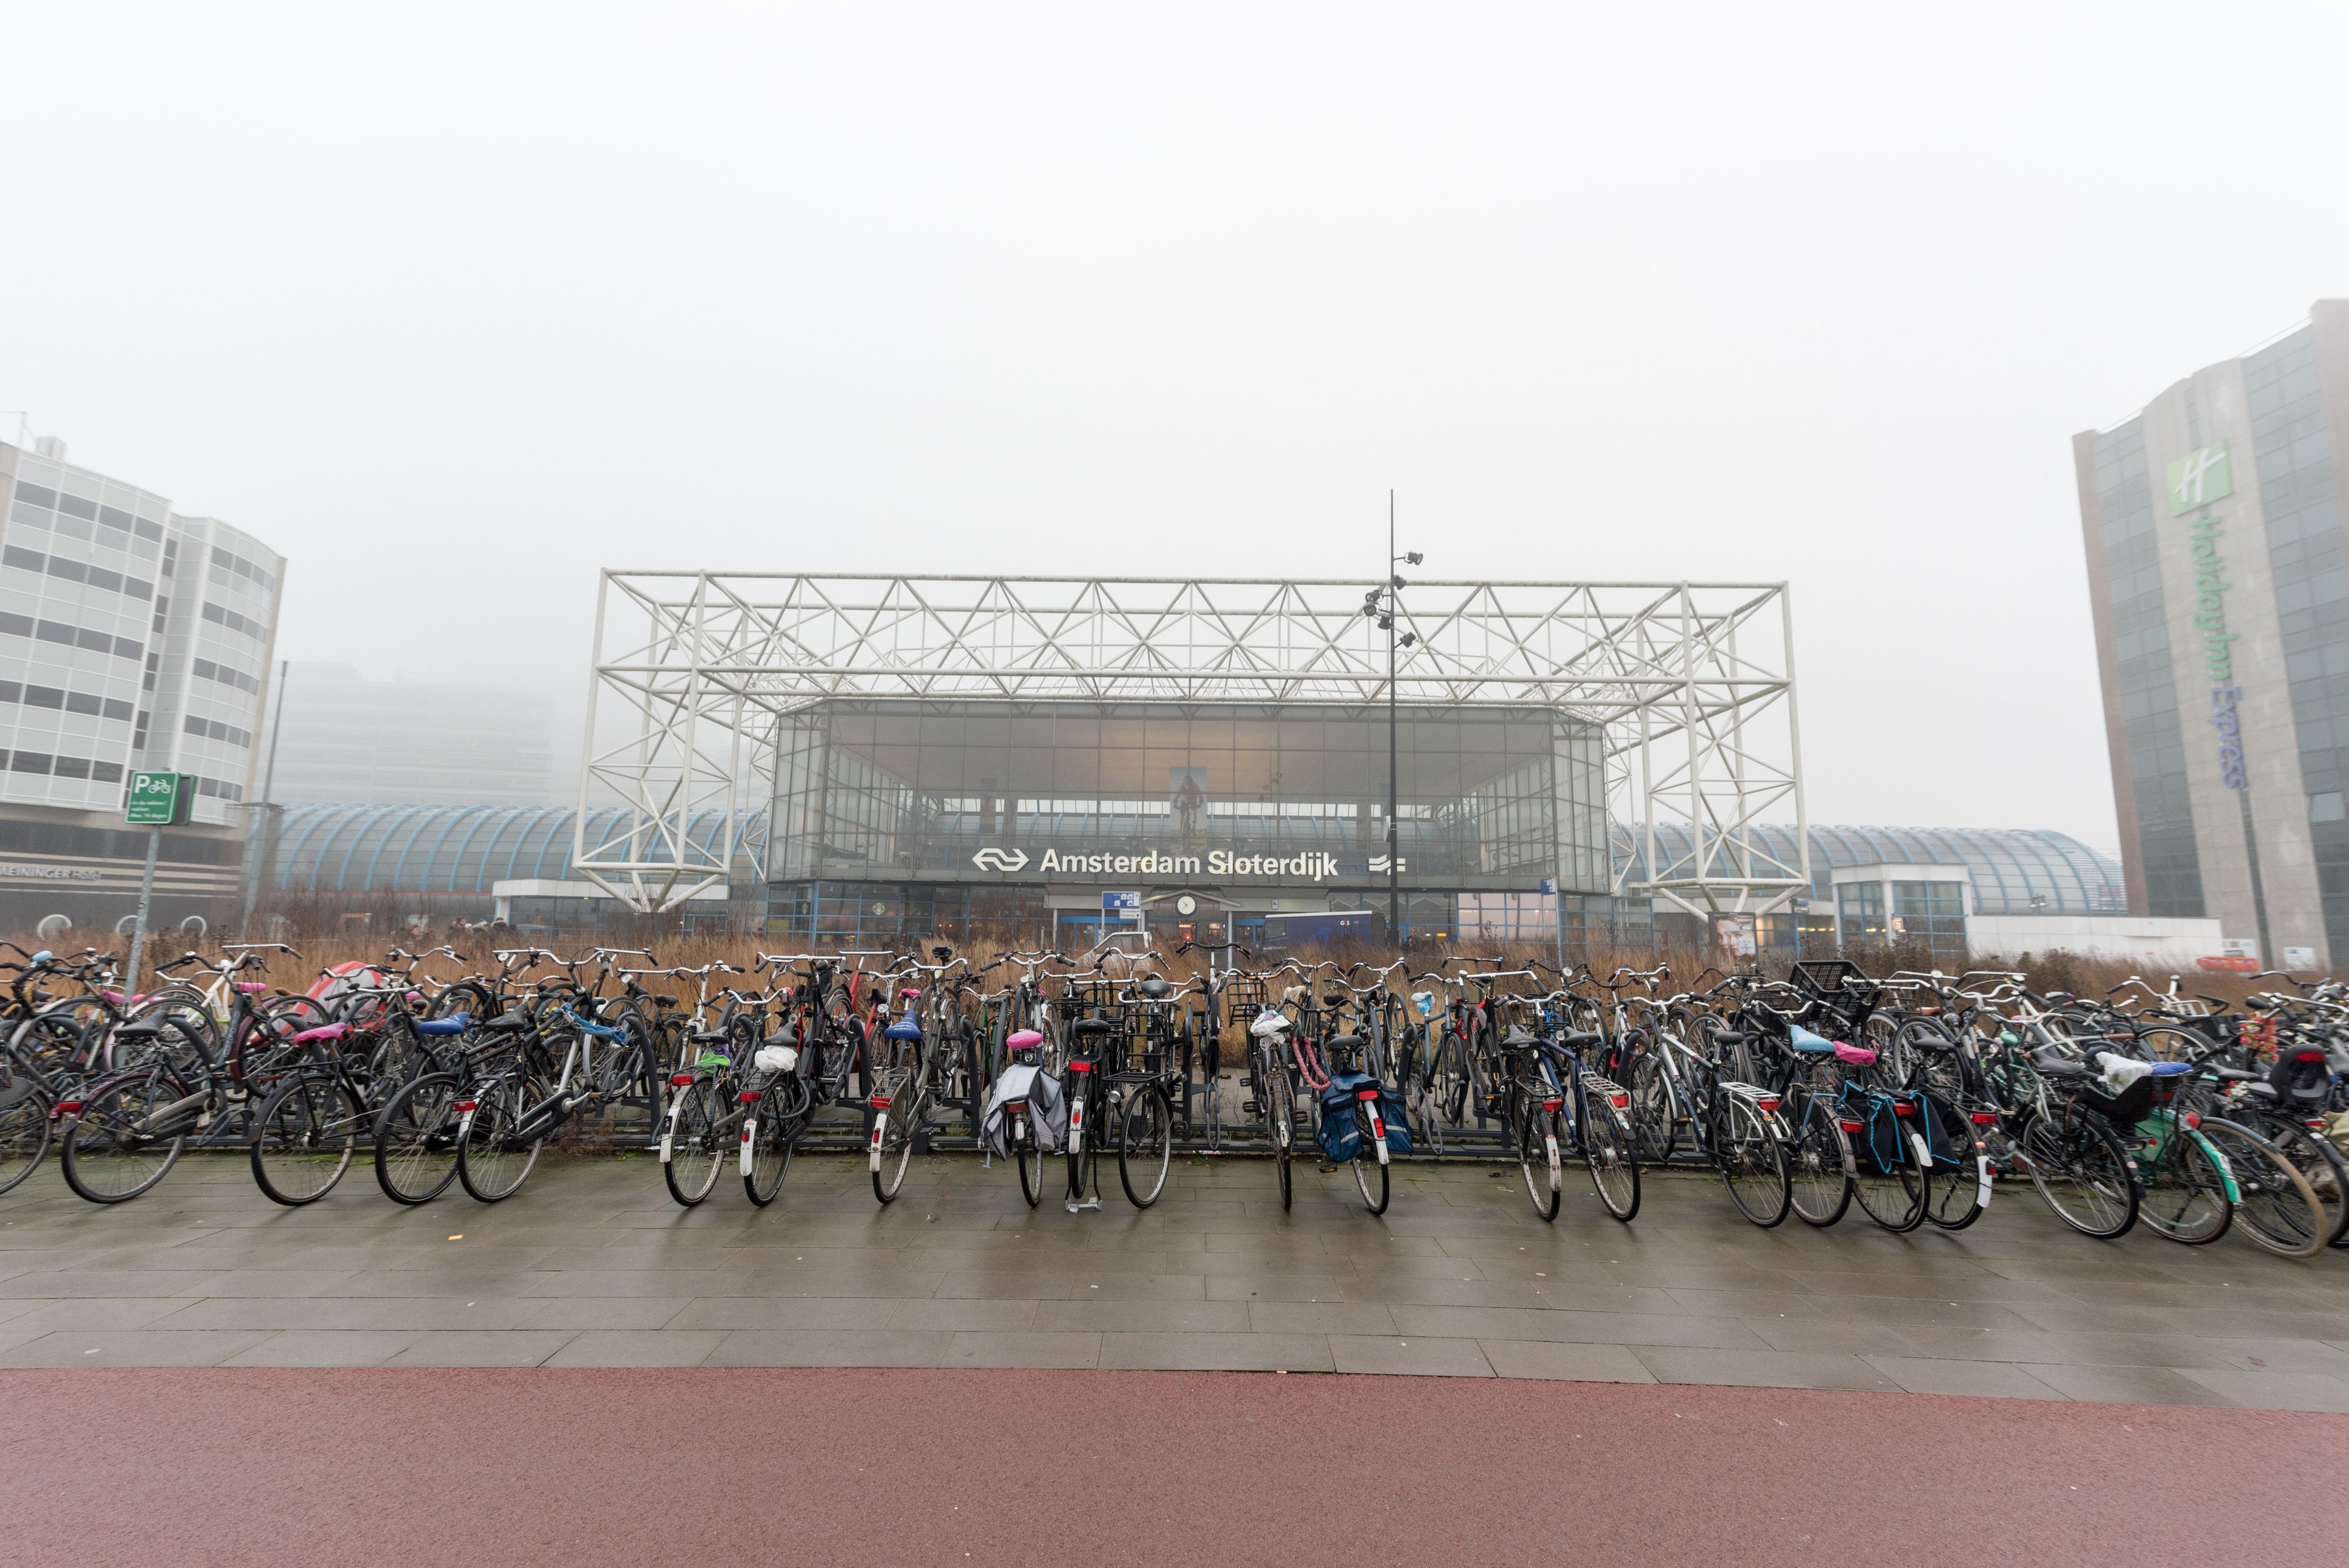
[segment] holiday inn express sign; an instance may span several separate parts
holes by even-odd
[[[2217,732],[2221,783],[2227,789],[2244,789],[2248,783],[2241,738],[2240,689],[2234,680],[2230,646],[2236,636],[2228,630],[2225,611],[2226,578],[2222,549],[2223,519],[2204,515],[2189,523],[2189,550],[2194,574],[2193,623],[2202,642],[2206,678],[2211,682],[2209,723]],[[2196,511],[2233,494],[2232,476],[2227,444],[2223,441],[2204,447],[2168,465],[2167,476],[2173,516]]]
[[[2224,440],[2201,448],[2168,465],[2167,477],[2172,516],[2181,515],[2233,494],[2230,459],[2227,444]]]

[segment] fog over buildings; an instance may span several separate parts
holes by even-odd
[[[2120,421],[2187,367],[2235,357],[2348,291],[2349,205],[2331,198],[2349,130],[2340,5],[2094,5],[1930,11],[1851,5],[1672,9],[1199,7],[1149,16],[1087,8],[409,7],[388,12],[119,5],[18,8],[0,56],[0,134],[17,156],[0,209],[0,434],[65,436],[77,459],[246,531],[290,560],[278,654],[429,684],[578,701],[599,566],[1364,577],[1381,569],[1387,488],[1400,491],[1402,540],[1442,576],[1791,582],[1812,820],[2044,827],[2118,843],[2069,437]],[[508,786],[547,763],[565,800],[575,737],[537,735],[528,702]]]

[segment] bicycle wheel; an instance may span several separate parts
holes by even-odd
[[[49,1099],[38,1080],[21,1060],[0,1054],[0,1194],[12,1190],[28,1178],[45,1158],[53,1135]]]
[[[2163,1237],[2189,1245],[2209,1244],[2223,1235],[2231,1223],[2233,1207],[2217,1154],[2205,1140],[2176,1121],[2165,1119],[2158,1123],[2152,1120],[2139,1124],[2138,1164],[2144,1189],[2139,1209],[2144,1222]]]
[[[1013,1160],[1017,1169],[1022,1195],[1027,1206],[1033,1210],[1040,1206],[1043,1187],[1043,1166],[1042,1152],[1035,1143],[1031,1133],[1024,1128],[1013,1137],[1010,1144]]]
[[[1608,1093],[1585,1091],[1581,1097],[1582,1115],[1576,1130],[1580,1140],[1580,1150],[1599,1199],[1614,1219],[1628,1222],[1637,1215],[1641,1200],[1640,1167],[1633,1151],[1633,1136],[1629,1123]]]
[[[2235,1185],[2234,1222],[2259,1247],[2287,1257],[2309,1257],[2323,1250],[2332,1238],[2333,1222],[2310,1179],[2275,1142],[2240,1124],[2221,1119],[2203,1118],[2199,1130],[2223,1159]]]
[[[2118,1239],[2134,1228],[2139,1215],[2139,1191],[2122,1140],[2107,1125],[2079,1113],[2062,1123],[2044,1116],[2032,1116],[2016,1145],[2015,1153],[2043,1201],[2066,1224],[2084,1235],[2101,1240]]]
[[[1631,1101],[1629,1118],[1633,1135],[1636,1158],[1644,1164],[1660,1165],[1669,1161],[1673,1151],[1682,1112],[1672,1078],[1653,1050],[1640,1055],[1633,1063],[1630,1085]]]
[[[1791,1179],[1785,1148],[1757,1108],[1743,1097],[1717,1090],[1710,1129],[1713,1158],[1736,1206],[1752,1222],[1767,1229],[1781,1223],[1791,1207]]]
[[[1285,1212],[1291,1209],[1293,1201],[1292,1152],[1295,1134],[1293,1098],[1285,1072],[1276,1069],[1267,1079],[1261,1093],[1275,1163],[1281,1206]]]
[[[61,1169],[70,1189],[84,1200],[103,1204],[129,1201],[151,1190],[167,1175],[183,1150],[192,1115],[174,1114],[156,1128],[155,1113],[181,1099],[176,1083],[159,1070],[113,1079],[96,1088],[67,1130],[61,1149]]]
[[[448,1018],[460,1012],[466,1013],[473,1023],[480,1024],[495,1016],[498,1009],[487,988],[477,981],[460,981],[452,984],[433,997],[426,1014],[435,1019]]]
[[[1513,1108],[1508,1119],[1516,1130],[1514,1142],[1527,1194],[1537,1217],[1547,1222],[1555,1222],[1561,1203],[1562,1169],[1557,1141],[1558,1119],[1555,1114],[1536,1109],[1528,1111]]]
[[[1375,1215],[1383,1215],[1390,1199],[1389,1166],[1378,1161],[1373,1153],[1359,1157],[1350,1162],[1358,1187],[1370,1212]]]
[[[249,1157],[256,1183],[269,1199],[285,1206],[301,1206],[322,1198],[339,1182],[355,1156],[363,1112],[351,1092],[340,1080],[306,1073],[287,1082],[262,1107],[255,1120]]]
[[[481,1082],[459,1100],[460,1129],[457,1151],[457,1174],[467,1193],[481,1202],[500,1202],[517,1192],[533,1168],[543,1144],[543,1133],[523,1143],[518,1137],[519,1130],[548,1096],[544,1084],[533,1074],[511,1073]],[[467,1099],[472,1100],[472,1111],[462,1110]]]
[[[1853,1152],[1834,1108],[1807,1086],[1791,1085],[1781,1103],[1790,1124],[1790,1202],[1794,1214],[1806,1223],[1817,1228],[1832,1227],[1847,1213],[1853,1196]]]
[[[1157,1201],[1171,1166],[1172,1119],[1164,1092],[1156,1083],[1142,1083],[1131,1095],[1123,1122],[1119,1158],[1121,1181],[1131,1202],[1138,1209],[1146,1209]]]
[[[2289,1117],[2269,1113],[2250,1122],[2252,1130],[2276,1145],[2309,1181],[2317,1200],[2331,1218],[2331,1244],[2341,1247],[2349,1234],[2349,1162],[2330,1140]]]
[[[1429,1074],[1430,1095],[1444,1123],[1456,1129],[1464,1124],[1466,1115],[1472,1078],[1463,1041],[1446,1032],[1438,1039]]]
[[[1933,1092],[1922,1093],[1920,1115],[1928,1127],[1927,1141],[1931,1160],[1925,1219],[1939,1228],[1955,1232],[1972,1224],[1986,1210],[1992,1191],[1987,1156],[1982,1149],[1970,1111],[1963,1102],[1951,1101]]]
[[[797,1078],[788,1078],[781,1083],[769,1085],[753,1109],[752,1122],[745,1130],[743,1175],[747,1196],[756,1206],[764,1207],[775,1201],[784,1181],[803,1124],[802,1118],[807,1092]],[[786,1090],[785,1083],[794,1087],[796,1093]]]
[[[413,1080],[395,1092],[378,1115],[374,1128],[374,1166],[379,1187],[392,1201],[412,1207],[438,1198],[456,1179],[459,1114],[455,1109],[458,1084],[453,1075],[435,1072]]]
[[[1868,1217],[1880,1226],[1898,1234],[1912,1231],[1923,1222],[1930,1177],[1916,1147],[1913,1101],[1873,1095],[1858,1101],[1859,1130],[1851,1134],[1854,1158],[1854,1196]]]
[[[913,1130],[922,1108],[919,1096],[902,1091],[875,1105],[874,1133],[870,1140],[869,1170],[874,1198],[885,1206],[893,1202],[900,1191],[914,1147]]]
[[[688,1209],[702,1202],[715,1188],[726,1150],[718,1145],[716,1128],[719,1118],[717,1084],[713,1078],[704,1074],[674,1092],[671,1120],[664,1130],[663,1142],[666,1157],[662,1163],[665,1181],[673,1200]]]

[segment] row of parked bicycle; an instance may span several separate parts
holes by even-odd
[[[671,1196],[689,1207],[709,1198],[732,1161],[753,1204],[773,1202],[800,1149],[859,1147],[878,1202],[899,1195],[916,1153],[965,1143],[1011,1167],[1030,1207],[1057,1181],[1070,1209],[1097,1207],[1111,1155],[1128,1202],[1147,1208],[1165,1191],[1176,1150],[1269,1153],[1281,1204],[1292,1202],[1296,1159],[1346,1171],[1369,1210],[1384,1212],[1397,1157],[1462,1155],[1514,1161],[1538,1217],[1558,1215],[1568,1164],[1582,1165],[1609,1214],[1636,1216],[1644,1166],[1707,1167],[1748,1220],[1834,1225],[1854,1207],[1889,1231],[1966,1227],[1986,1210],[2000,1177],[2023,1177],[2064,1223],[2090,1237],[2119,1237],[2140,1222],[2177,1242],[2208,1243],[2234,1228],[2268,1251],[2305,1257],[2349,1239],[2349,987],[2290,981],[2240,1007],[2133,980],[2102,999],[2039,995],[2008,973],[1864,975],[1842,959],[1800,963],[1785,982],[1709,971],[1681,990],[1666,968],[1609,974],[1454,954],[1433,967],[1255,963],[1245,948],[1177,949],[1190,972],[1113,940],[1086,954],[761,954],[753,966],[659,967],[649,952],[601,948],[572,960],[535,948],[504,950],[483,970],[448,947],[324,970],[299,993],[261,977],[298,954],[283,944],[233,944],[160,965],[157,989],[126,998],[109,954],[5,952],[7,1043],[0,1062],[0,1192],[24,1182],[54,1149],[73,1191],[104,1204],[151,1191],[190,1147],[243,1150],[262,1191],[285,1205],[323,1198],[366,1150],[387,1197],[423,1204],[458,1185],[484,1202],[519,1191],[552,1137],[583,1128],[654,1150]]]

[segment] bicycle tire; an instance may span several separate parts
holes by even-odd
[[[2248,1125],[2278,1146],[2309,1181],[2319,1202],[2333,1218],[2330,1243],[2335,1247],[2349,1245],[2349,1161],[2329,1140],[2286,1115],[2269,1113],[2256,1116]]]
[[[1948,1101],[1930,1090],[1920,1091],[1920,1116],[1929,1119],[1935,1133],[1928,1139],[1929,1146],[1936,1146],[1929,1184],[1925,1219],[1939,1229],[1954,1232],[1970,1227],[1987,1211],[1992,1191],[1987,1160],[1971,1114],[1963,1103]]]
[[[1871,1098],[1863,1115],[1862,1128],[1854,1145],[1854,1195],[1863,1212],[1874,1222],[1894,1234],[1912,1232],[1924,1222],[1930,1182],[1930,1173],[1920,1158],[1913,1141],[1914,1101],[1880,1099]],[[1899,1115],[1895,1105],[1911,1113]]]
[[[1557,1150],[1557,1119],[1555,1114],[1537,1110],[1531,1113],[1514,1111],[1507,1119],[1516,1130],[1515,1145],[1527,1194],[1537,1215],[1546,1222],[1554,1222],[1561,1207],[1562,1167],[1552,1163]]]
[[[1670,1073],[1655,1053],[1667,1047],[1659,1046],[1634,1059],[1630,1076],[1630,1119],[1636,1156],[1642,1163],[1660,1165],[1669,1162],[1673,1152],[1682,1117],[1678,1093]]]
[[[518,1191],[533,1170],[543,1146],[543,1135],[522,1146],[512,1142],[512,1131],[548,1097],[545,1085],[535,1074],[507,1074],[475,1086],[464,1098],[471,1098],[476,1109],[460,1123],[457,1159],[457,1177],[468,1194],[482,1203],[502,1202]]]
[[[2197,1132],[2174,1123],[2167,1140],[2148,1155],[2145,1144],[2140,1143],[2138,1165],[2143,1189],[2139,1212],[2144,1223],[2165,1239],[2187,1245],[2205,1245],[2219,1240],[2231,1227],[2234,1207],[2228,1191],[2228,1179],[2214,1150]],[[2146,1141],[2158,1141],[2158,1132]]]
[[[1272,1145],[1281,1207],[1285,1212],[1293,1207],[1294,1100],[1285,1072],[1275,1068],[1260,1091],[1262,1107],[1267,1117],[1268,1139]]]
[[[879,1135],[875,1146],[877,1160],[868,1161],[873,1190],[877,1202],[885,1207],[900,1194],[914,1147],[914,1132],[925,1107],[926,1096],[912,1094],[910,1105],[896,1103],[901,1097],[895,1097],[886,1110],[877,1111]]]
[[[663,1130],[667,1156],[661,1162],[665,1183],[673,1200],[686,1209],[699,1205],[715,1189],[727,1150],[718,1146],[714,1130],[718,1120],[716,1080],[705,1073],[674,1092],[671,1119]]]
[[[2042,1114],[2031,1116],[2014,1147],[2019,1160],[2043,1202],[2071,1229],[2092,1239],[2116,1240],[2134,1228],[2140,1215],[2139,1191],[2127,1150],[2117,1134],[2099,1119],[2079,1112],[2060,1122]]]
[[[1012,1153],[1019,1181],[1022,1196],[1028,1207],[1032,1210],[1039,1208],[1043,1192],[1043,1154],[1030,1134],[1022,1134],[1012,1141]]]
[[[432,1073],[415,1078],[395,1092],[377,1116],[374,1130],[374,1166],[379,1188],[390,1200],[409,1207],[432,1202],[457,1180],[457,1080],[451,1073]]]
[[[340,1080],[315,1073],[299,1076],[282,1086],[259,1110],[253,1125],[249,1159],[257,1186],[272,1201],[287,1207],[301,1207],[325,1197],[341,1181],[355,1157],[362,1112],[356,1098]]]
[[[1371,1156],[1359,1157],[1350,1162],[1358,1187],[1371,1214],[1382,1215],[1388,1207],[1391,1195],[1389,1165]]]
[[[1464,1125],[1473,1078],[1463,1041],[1447,1031],[1440,1035],[1429,1077],[1431,1098],[1443,1121],[1455,1130]]]
[[[1143,1083],[1131,1095],[1122,1121],[1119,1162],[1121,1182],[1130,1202],[1136,1209],[1146,1209],[1154,1204],[1163,1191],[1172,1162],[1172,1119],[1164,1094],[1157,1083]]]
[[[2225,1161],[2235,1185],[2233,1223],[2259,1247],[2281,1256],[2304,1258],[2323,1252],[2333,1237],[2333,1222],[2308,1177],[2278,1144],[2247,1126],[2224,1119],[2203,1117],[2199,1130]]]
[[[26,1063],[11,1055],[0,1056],[0,1195],[13,1190],[29,1178],[44,1161],[53,1140],[52,1100],[44,1088],[41,1079]]]
[[[97,1087],[67,1129],[60,1150],[61,1171],[71,1191],[86,1201],[101,1204],[127,1202],[150,1191],[169,1174],[185,1148],[185,1127],[166,1140],[137,1130],[157,1109],[180,1099],[175,1083],[158,1070],[119,1078]]]
[[[496,1016],[498,1010],[494,1000],[485,986],[475,981],[458,981],[446,987],[431,998],[425,1016],[434,1019],[444,1019],[460,1012],[468,1014],[472,1023],[479,1025]]]
[[[1837,1224],[1849,1210],[1854,1192],[1852,1151],[1835,1108],[1806,1085],[1795,1085],[1782,1098],[1782,1109],[1790,1109],[1793,1136],[1789,1150],[1791,1209],[1796,1218],[1814,1228],[1824,1229]]]
[[[1743,1097],[1717,1090],[1711,1129],[1712,1155],[1734,1204],[1750,1222],[1766,1230],[1782,1223],[1791,1207],[1791,1178],[1784,1147],[1756,1107]]]
[[[1640,1164],[1634,1153],[1630,1127],[1607,1095],[1585,1092],[1582,1097],[1583,1113],[1578,1124],[1582,1153],[1597,1194],[1612,1217],[1627,1223],[1636,1217],[1642,1199]]]
[[[803,1085],[798,1095],[787,1095],[781,1083],[768,1085],[754,1108],[751,1125],[746,1129],[747,1167],[742,1172],[747,1198],[756,1206],[762,1208],[773,1203],[782,1187],[804,1123],[799,1111],[805,1097]],[[783,1081],[798,1087],[801,1081],[792,1077]]]

